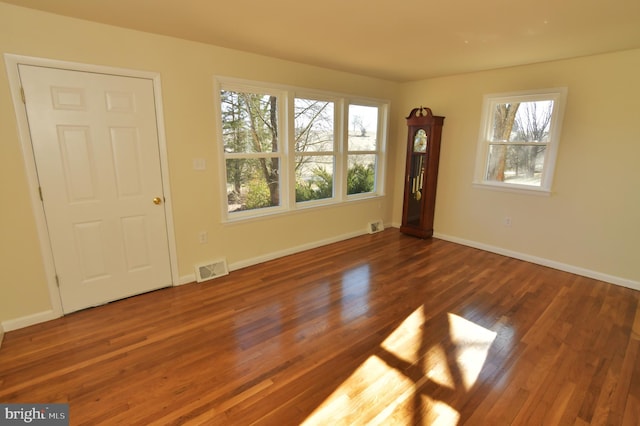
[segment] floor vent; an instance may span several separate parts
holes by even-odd
[[[196,265],[195,269],[196,275],[196,280],[198,283],[220,277],[229,274],[227,266],[225,259],[215,261],[204,264]]]
[[[376,220],[378,221],[373,221],[368,223],[368,234],[372,234],[380,232],[384,230],[384,226],[382,220]]]

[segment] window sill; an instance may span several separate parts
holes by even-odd
[[[379,200],[385,198],[385,194],[356,194],[347,199],[342,201],[311,201],[310,204],[302,203],[298,203],[295,208],[287,209],[283,208],[261,209],[261,213],[243,215],[234,217],[223,216],[222,223],[228,225],[246,223],[253,221],[258,221],[272,218],[280,216],[284,216],[317,210],[345,207],[351,205]]]
[[[547,189],[543,188],[524,185],[512,184],[486,183],[488,182],[473,182],[473,187],[476,188],[492,190],[497,191],[531,195],[540,196],[551,196],[551,191]]]

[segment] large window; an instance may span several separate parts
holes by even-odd
[[[377,168],[379,143],[377,131],[378,127],[378,108],[373,106],[357,105],[351,104],[349,108],[348,155],[347,161],[348,165],[347,180],[347,194],[351,195],[355,194],[375,192],[375,177]]]
[[[295,202],[304,202],[316,200],[329,199],[334,197],[334,172],[336,164],[335,123],[335,102],[295,97],[294,102],[294,118],[295,186]]]
[[[226,186],[225,196],[227,219],[238,219],[382,195],[384,148],[386,131],[387,103],[375,100],[353,100],[347,96],[330,93],[311,92],[293,88],[279,87],[222,78],[217,81]]]
[[[227,203],[229,212],[280,206],[282,189],[280,174],[282,163],[283,151],[281,147],[278,114],[280,100],[276,94],[221,90],[220,95],[220,107],[222,122],[222,139],[224,147],[227,182]]]
[[[554,89],[542,91],[509,94],[489,95],[484,97],[483,117],[479,141],[475,183],[501,188],[544,191],[550,191],[558,145],[564,100],[566,96],[566,89]]]

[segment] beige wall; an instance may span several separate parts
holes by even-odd
[[[400,84],[306,66],[210,46],[60,17],[0,3],[0,52],[157,72],[161,73],[171,186],[180,277],[193,274],[193,264],[225,255],[230,264],[240,265],[293,249],[362,232],[367,221],[376,217],[398,226],[401,216],[405,134],[404,118],[411,109],[422,104],[445,118],[435,225],[437,236],[543,261],[640,288],[639,244],[640,192],[640,131],[636,122],[640,112],[640,85],[636,82],[640,69],[640,50]],[[212,76],[217,74],[387,99],[392,101],[387,197],[358,203],[237,224],[222,224],[217,166],[219,149],[215,135]],[[483,94],[566,85],[569,91],[552,195],[547,197],[521,195],[475,188],[471,186]],[[0,260],[3,273],[0,282],[0,322],[12,326],[51,310],[44,269],[4,64],[0,69],[0,224]],[[192,170],[192,158],[205,158],[209,167],[204,173]],[[209,231],[209,244],[198,244],[198,231]],[[505,216],[513,218],[510,229],[501,224]]]
[[[0,3],[0,54],[6,53],[156,72],[161,74],[162,89],[173,211],[180,277],[192,276],[194,264],[224,256],[231,266],[244,264],[290,250],[365,232],[367,222],[378,217],[390,223],[391,211],[388,197],[243,223],[222,224],[218,175],[218,148],[215,130],[213,96],[213,75],[220,75],[259,80],[393,101],[399,89],[395,83],[307,66],[201,44],[80,21]],[[52,309],[47,285],[13,106],[4,63],[0,68],[0,198],[2,202],[0,213],[0,258],[2,273],[0,284],[0,319],[8,330],[16,324],[14,320],[48,312]],[[207,171],[193,171],[193,158],[206,158]],[[209,244],[199,244],[197,233],[203,229],[209,232]],[[390,175],[388,187],[393,188],[393,174]]]
[[[590,57],[427,80],[403,85],[400,105],[395,110],[407,111],[418,105],[430,106],[435,114],[445,116],[434,231],[445,238],[464,241],[472,245],[487,246],[559,267],[640,289],[640,127],[637,122],[640,115],[640,49]],[[524,195],[472,187],[483,94],[505,92],[561,86],[569,89],[551,196]],[[401,215],[401,182],[397,181],[393,220],[399,223]],[[505,227],[503,221],[506,216],[512,217],[512,227]],[[397,168],[403,159],[397,156]],[[397,138],[404,135],[399,127]]]

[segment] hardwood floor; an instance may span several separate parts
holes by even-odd
[[[212,281],[161,290],[68,315],[57,320],[6,333],[0,355],[0,402],[69,402],[71,425],[123,424],[290,425],[417,425],[421,424],[520,425],[640,425],[640,387],[639,292],[436,239],[422,241],[389,229],[243,269]]]

